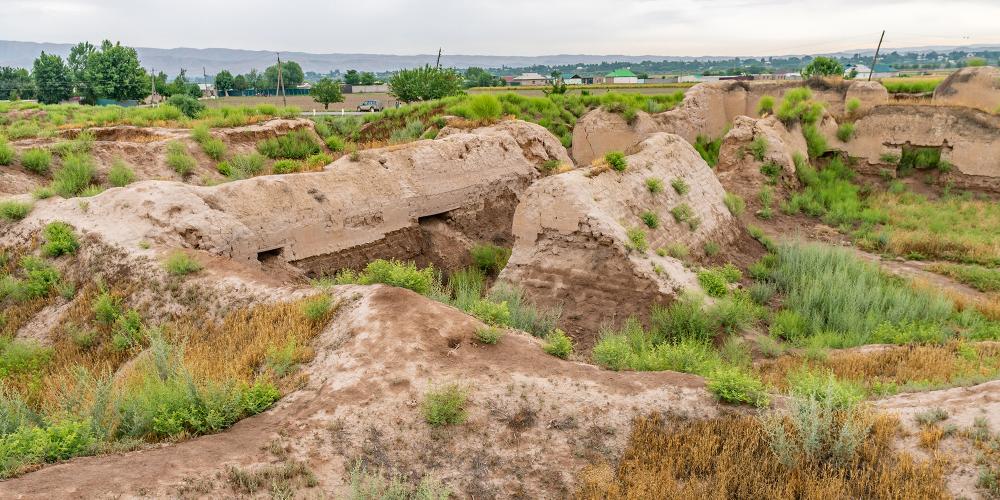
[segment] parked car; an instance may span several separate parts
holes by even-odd
[[[384,106],[380,101],[376,100],[366,100],[361,103],[357,108],[358,112],[366,111],[373,112],[379,112],[383,110]]]

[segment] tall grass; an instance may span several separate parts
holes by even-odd
[[[320,146],[313,137],[309,130],[305,129],[298,129],[283,135],[267,139],[258,144],[257,148],[260,153],[272,159],[305,159],[312,155],[320,152]]]
[[[778,247],[776,265],[769,276],[785,296],[784,305],[796,318],[781,334],[790,340],[799,341],[819,334],[832,334],[850,339],[844,343],[858,345],[868,342],[881,325],[929,324],[933,328],[941,328],[953,311],[952,304],[943,298],[924,291],[914,290],[899,278],[889,276],[883,273],[874,265],[860,260],[848,251],[815,244],[785,244]]]
[[[62,165],[54,174],[51,187],[55,193],[65,198],[70,198],[83,192],[90,184],[95,174],[95,170],[91,159],[88,155],[75,153],[67,155],[63,160]]]

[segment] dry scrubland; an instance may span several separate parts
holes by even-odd
[[[241,436],[259,422],[268,437],[291,417],[315,435],[285,427],[273,437],[302,443],[246,452],[246,461],[208,464],[204,475],[154,486],[156,495],[339,493],[355,498],[542,495],[593,498],[933,498],[998,496],[1000,428],[991,399],[1000,370],[1000,216],[988,176],[971,176],[935,146],[904,147],[873,158],[847,154],[879,107],[828,94],[839,82],[811,82],[773,91],[714,131],[669,128],[708,123],[703,96],[743,87],[722,85],[643,95],[622,90],[544,96],[487,93],[441,99],[363,117],[320,117],[273,126],[298,111],[271,107],[213,107],[189,116],[174,108],[127,110],[0,103],[0,173],[16,177],[0,205],[5,247],[0,256],[0,382],[0,472],[12,491],[26,491],[40,473],[70,481],[74,465],[100,471],[102,457],[48,466],[74,457],[132,450],[151,472],[164,454],[206,441],[173,442],[218,431]],[[398,261],[375,244],[345,253],[361,265],[306,269],[291,255],[267,248],[249,265],[212,254],[179,237],[141,239],[128,249],[102,239],[86,215],[139,179],[166,178],[202,185],[206,198],[231,182],[278,182],[286,176],[397,168],[393,154],[417,163],[429,157],[414,141],[434,140],[439,164],[446,146],[460,143],[464,157],[498,136],[531,166],[526,184],[484,204],[512,220],[494,240],[477,236],[490,221],[475,218],[473,207],[412,226],[427,234],[420,263]],[[631,318],[603,309],[593,331],[577,330],[580,303],[557,298],[603,293],[625,276],[653,299]],[[514,279],[522,269],[560,270],[529,248],[568,245],[561,258],[614,263],[572,290]],[[596,150],[602,138],[573,130],[596,115],[633,138],[629,146],[602,152],[589,164],[574,165],[565,150],[584,137]],[[125,125],[173,130],[167,138],[101,130]],[[605,185],[604,197],[560,194],[568,185]],[[134,151],[146,151],[162,170],[139,170]],[[421,330],[397,345],[394,334],[411,321]],[[391,417],[396,421],[374,431],[354,421]],[[373,377],[382,385],[340,392],[352,381]],[[550,233],[525,241],[536,216]],[[333,408],[296,406],[337,394]],[[46,217],[72,210],[80,228]],[[508,388],[472,384],[479,377],[499,377]],[[587,415],[618,419],[585,428]],[[704,172],[719,190],[693,185]],[[588,214],[569,229],[560,217]],[[538,124],[528,136],[514,119]],[[332,463],[315,459],[320,449],[338,458]],[[140,144],[106,154],[113,143]],[[388,295],[378,283],[409,290]],[[376,216],[350,221],[366,228]],[[172,442],[152,456],[151,444]],[[663,137],[676,131],[692,143]],[[591,243],[572,231],[599,235]]]

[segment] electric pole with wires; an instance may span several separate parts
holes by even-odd
[[[277,84],[276,93],[280,91],[282,96],[283,106],[287,106],[283,82],[282,71],[280,57],[280,53],[276,53],[277,59]]]

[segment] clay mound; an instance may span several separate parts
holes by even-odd
[[[448,126],[444,128],[438,133],[437,138],[443,138],[451,135],[464,133],[483,134],[506,134],[513,137],[528,160],[539,166],[547,160],[557,160],[562,164],[573,165],[566,149],[556,137],[543,127],[534,123],[517,120],[505,120],[486,127],[478,127],[471,130],[465,130]]]
[[[581,117],[574,128],[572,154],[578,164],[587,164],[611,150],[620,150],[643,139],[656,132],[676,133],[692,144],[699,135],[714,138],[721,136],[738,116],[756,117],[759,100],[765,96],[772,96],[778,104],[786,91],[805,86],[811,89],[816,100],[824,102],[828,111],[836,115],[842,115],[849,100],[858,99],[862,111],[888,101],[888,93],[882,85],[876,82],[834,80],[830,81],[816,79],[807,81],[700,83],[686,91],[684,100],[675,109],[652,115],[640,112],[635,123],[630,126],[620,118],[609,117],[607,112],[595,109]]]
[[[607,166],[578,170],[543,179],[528,189],[514,215],[513,231],[516,238],[512,255],[500,278],[520,285],[533,300],[545,306],[563,306],[564,328],[586,347],[592,344],[597,329],[605,322],[613,323],[634,315],[646,315],[651,304],[668,302],[686,289],[700,290],[695,277],[678,259],[657,256],[654,251],[669,244],[681,244],[700,254],[704,242],[714,241],[724,245],[734,239],[737,233],[734,221],[723,203],[724,190],[712,171],[695,150],[679,136],[657,133],[640,143],[627,159],[628,167],[623,174],[610,170],[595,174]],[[648,251],[631,250],[627,230],[635,228],[648,233]],[[670,210],[686,204],[697,221],[695,230],[688,223],[676,221]],[[646,227],[639,215],[646,211],[656,212],[660,223],[658,230]],[[645,184],[648,178],[659,178],[665,187],[662,193],[652,194]],[[685,195],[678,194],[669,184],[676,179],[682,179],[691,189]]]
[[[945,104],[963,106],[976,108],[990,112],[994,112],[1000,108],[1000,68],[985,66],[983,67],[968,67],[960,69],[947,77],[935,90],[933,96],[933,102],[937,104]]]
[[[26,240],[37,227],[52,220],[64,220],[84,232],[92,232],[112,243],[135,250],[142,240],[155,246],[193,248],[246,263],[273,258],[292,263],[315,275],[350,267],[359,267],[376,258],[397,258],[452,267],[462,262],[444,262],[440,246],[447,245],[466,250],[472,242],[512,243],[510,228],[513,212],[524,190],[539,176],[536,163],[550,159],[565,160],[565,151],[553,157],[542,147],[521,148],[516,137],[523,131],[535,135],[537,129],[511,123],[494,128],[361,152],[357,162],[345,157],[328,166],[324,172],[258,177],[211,187],[200,187],[181,183],[149,181],[109,190],[82,203],[77,200],[41,200],[26,220],[14,226],[0,242],[16,239]],[[467,252],[446,251],[450,254],[467,256]]]
[[[332,293],[346,303],[314,344],[317,356],[305,369],[309,382],[265,413],[241,421],[228,431],[154,449],[70,460],[5,482],[0,487],[7,497],[78,497],[133,496],[174,497],[185,487],[210,497],[233,497],[225,468],[231,464],[251,470],[276,465],[273,442],[288,448],[286,460],[303,461],[316,475],[319,484],[310,491],[332,493],[337,499],[348,493],[347,474],[357,459],[416,480],[428,474],[450,485],[458,498],[529,497],[566,497],[571,494],[575,475],[590,461],[617,457],[624,444],[632,417],[656,411],[708,419],[721,411],[698,377],[670,372],[624,373],[608,372],[586,364],[565,361],[542,353],[539,341],[525,334],[508,333],[497,346],[483,346],[473,340],[474,330],[482,324],[455,309],[396,287],[336,287]],[[468,419],[464,425],[435,429],[424,422],[420,404],[427,389],[455,382],[469,390]],[[297,493],[312,497],[308,489]]]
[[[780,166],[780,182],[771,189],[779,189],[798,186],[793,156],[797,152],[805,156],[807,149],[805,141],[798,128],[790,130],[779,120],[774,117],[759,119],[739,116],[734,119],[732,128],[724,137],[720,150],[719,161],[715,168],[718,178],[728,191],[736,193],[752,204],[757,201],[759,191],[770,181],[761,171],[761,167],[768,163]],[[762,160],[756,160],[748,148],[755,138],[763,138],[769,146]]]

